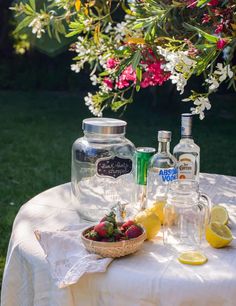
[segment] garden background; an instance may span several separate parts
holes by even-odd
[[[81,122],[84,118],[92,116],[84,103],[83,98],[91,88],[88,70],[77,75],[69,69],[74,54],[66,50],[53,58],[41,53],[36,49],[32,49],[24,55],[16,55],[13,48],[14,41],[11,34],[14,25],[11,13],[8,8],[12,2],[3,0],[0,4],[0,18],[1,22],[0,33],[0,127],[0,222],[0,269],[2,274],[9,239],[14,218],[21,205],[37,194],[50,187],[70,181],[70,171],[71,147],[74,140],[82,135]],[[236,167],[235,151],[236,143],[236,94],[222,87],[217,94],[212,96],[212,109],[206,113],[206,118],[202,121],[194,117],[193,133],[195,141],[201,147],[201,172],[217,173],[228,175],[236,175]],[[179,140],[180,134],[180,114],[189,110],[190,104],[181,102],[179,95],[168,81],[163,87],[152,90],[143,90],[136,98],[134,103],[123,113],[104,112],[106,116],[118,117],[128,121],[127,137],[137,146],[157,146],[156,134],[159,129],[165,129],[173,131],[172,149]],[[193,80],[188,84],[189,88],[200,86],[201,80]]]

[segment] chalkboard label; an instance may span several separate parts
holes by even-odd
[[[122,175],[130,173],[132,170],[132,160],[130,159],[125,159],[115,156],[115,157],[107,159],[104,159],[97,161],[97,174],[101,176],[107,176],[111,177],[116,178]]]

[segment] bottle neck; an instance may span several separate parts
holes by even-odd
[[[159,142],[158,145],[158,153],[169,153],[170,149],[170,142]]]
[[[181,139],[188,139],[192,140],[193,139],[192,135],[189,135],[181,134]]]
[[[181,139],[192,139],[192,116],[182,116],[181,123]]]

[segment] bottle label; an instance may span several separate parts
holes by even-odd
[[[177,175],[178,173],[176,168],[159,168],[158,170],[158,174],[159,180],[165,183],[167,183],[173,181],[177,179]]]
[[[193,155],[189,154],[183,154],[179,157],[178,168],[178,178],[181,179],[192,179],[194,178],[195,162],[195,158]]]
[[[115,157],[103,159],[98,160],[96,164],[97,174],[100,176],[106,176],[110,177],[117,178],[122,175],[130,173],[132,170],[132,161],[133,160],[129,159],[120,158],[116,156]]]

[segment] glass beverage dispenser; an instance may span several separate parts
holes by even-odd
[[[72,147],[72,200],[81,218],[86,221],[95,222],[99,221],[102,217],[112,209],[119,209],[120,212],[128,211],[133,209],[135,189],[134,174],[134,165],[133,161],[135,149],[134,145],[129,140],[125,138],[126,122],[121,120],[106,118],[91,118],[83,120],[82,127],[84,132],[84,136],[76,140]]]

